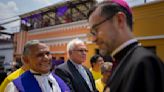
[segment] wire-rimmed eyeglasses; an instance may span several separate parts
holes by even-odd
[[[98,32],[97,27],[101,25],[107,21],[111,19],[112,19],[115,14],[114,14],[110,16],[100,22],[96,24],[91,27],[90,28],[91,32],[90,30],[90,34],[93,34],[91,35],[96,36]]]

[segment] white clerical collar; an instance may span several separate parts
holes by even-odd
[[[137,39],[133,39],[129,40],[125,42],[117,48],[111,53],[111,57],[113,57],[115,55],[127,46],[132,43],[137,42]]]
[[[51,73],[50,72],[43,74],[35,71],[31,69],[30,68],[30,72],[37,75],[38,74],[39,75],[40,73],[40,76],[47,76]]]

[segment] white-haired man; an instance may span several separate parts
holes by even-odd
[[[68,61],[63,64],[60,65],[56,68],[55,73],[63,79],[67,84],[70,88],[71,92],[97,92],[97,88],[96,90],[94,79],[91,73],[87,68],[82,65],[82,63],[86,61],[86,55],[88,51],[86,46],[82,40],[78,39],[74,39],[68,43],[67,47],[67,51],[69,59]]]

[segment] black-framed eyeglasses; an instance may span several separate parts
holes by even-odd
[[[73,51],[77,51],[83,53],[81,52],[86,52],[87,54],[88,50],[86,49],[81,49],[77,50],[73,50]]]
[[[93,36],[97,35],[98,32],[97,27],[109,20],[112,19],[115,14],[114,14],[110,16],[98,23],[94,25],[90,28],[91,31],[90,32]]]

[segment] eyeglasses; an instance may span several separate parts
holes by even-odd
[[[85,50],[82,49],[80,50],[74,50],[72,51],[77,51],[82,53],[83,52],[88,52],[88,50],[84,49]]]
[[[90,32],[93,36],[97,35],[98,31],[96,28],[107,21],[111,19],[112,19],[115,14],[112,14],[112,15],[108,17],[102,21],[94,25],[90,28],[91,31]]]

